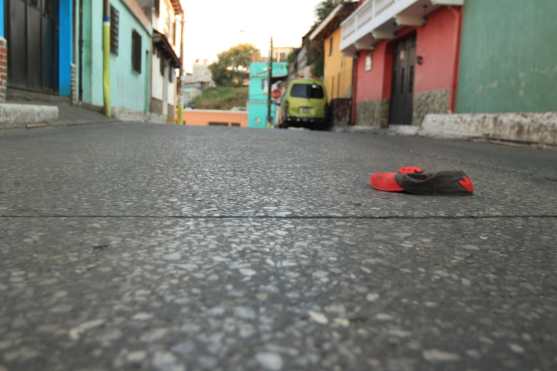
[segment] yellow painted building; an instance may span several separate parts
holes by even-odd
[[[352,94],[352,84],[353,62],[353,58],[343,54],[340,49],[341,35],[341,29],[337,28],[334,32],[324,39],[324,81],[326,88],[328,100],[329,102],[336,99],[342,99],[351,98]]]
[[[331,102],[341,99],[351,99],[352,95],[352,85],[353,63],[352,57],[344,55],[341,51],[340,47],[341,41],[341,23],[357,8],[357,2],[341,2],[329,15],[313,32],[310,36],[311,41],[319,41],[323,42],[324,64],[324,83],[326,88],[328,101]]]

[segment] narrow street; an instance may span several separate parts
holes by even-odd
[[[432,370],[557,370],[557,151],[489,144],[357,133],[183,127],[134,124],[104,125],[0,132],[0,370],[254,370],[380,370],[397,371]],[[367,185],[372,171],[392,171],[406,165],[417,165],[429,170],[465,170],[477,184],[475,197],[424,197],[376,192]]]

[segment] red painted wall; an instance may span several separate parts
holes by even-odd
[[[381,101],[389,99],[391,86],[392,72],[392,60],[391,51],[387,42],[381,42],[375,46],[374,51],[365,51],[359,52],[357,60],[357,88],[356,101],[360,102],[365,101]],[[370,72],[365,70],[365,59],[371,52],[373,66]]]
[[[452,11],[447,8],[442,8],[429,16],[425,26],[417,29],[417,56],[422,56],[424,61],[423,64],[416,67],[415,85],[415,92],[423,92],[435,90],[451,90],[454,77],[454,67],[458,57],[457,48],[458,44],[456,38],[458,31],[458,24],[456,16],[461,10]]]
[[[415,92],[422,92],[445,89],[451,91],[452,85],[455,78],[455,65],[458,60],[458,27],[457,16],[461,10],[452,10],[444,7],[431,14],[424,26],[415,30],[409,28],[402,30],[398,34],[400,38],[404,37],[415,31],[417,39],[417,55],[423,57],[425,63],[416,66],[415,87]],[[357,81],[355,91],[356,102],[373,101],[383,101],[390,100],[392,79],[392,50],[391,46],[396,40],[379,42],[373,51],[373,67],[371,71],[365,71],[365,57],[370,52],[359,52],[357,60]]]

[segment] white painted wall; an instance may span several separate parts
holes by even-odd
[[[152,72],[152,97],[163,101],[163,93],[164,79],[168,79],[168,75],[170,71],[167,65],[164,78],[160,72],[160,59],[155,52],[153,55]],[[168,104],[176,105],[177,76],[175,72],[175,77],[173,80],[173,82],[168,84]]]
[[[153,54],[152,73],[152,97],[157,99],[162,100],[162,80],[163,78],[160,73],[160,59],[155,52]]]
[[[181,22],[183,15],[176,15],[172,6],[170,0],[160,0],[159,18],[156,18],[154,12],[152,21],[154,29],[166,35],[176,54],[180,59],[181,53],[181,46],[183,30]],[[167,66],[163,77],[160,72],[160,66],[161,60],[154,52],[152,67],[152,97],[162,101],[165,96],[167,97],[167,104],[177,105],[177,89],[178,85],[177,80],[179,76],[179,71],[175,70],[173,81],[165,83],[165,78],[167,82],[171,71]],[[174,41],[172,24],[176,23],[176,29],[175,43]],[[166,94],[163,90],[165,85],[168,86]],[[184,6],[183,0],[181,5]]]

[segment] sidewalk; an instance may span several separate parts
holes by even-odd
[[[119,120],[111,119],[107,118],[100,112],[94,109],[78,105],[72,105],[69,98],[19,91],[10,91],[7,102],[0,104],[0,129],[70,126],[95,123],[104,123],[119,122]]]

